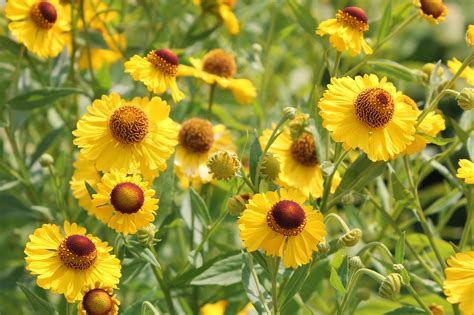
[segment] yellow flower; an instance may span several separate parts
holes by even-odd
[[[466,33],[466,42],[470,48],[474,48],[474,24],[473,26],[472,24],[468,26]]]
[[[101,180],[101,176],[99,172],[96,168],[94,164],[86,160],[80,152],[76,160],[73,165],[75,170],[70,182],[70,186],[72,191],[73,196],[78,200],[79,205],[83,208],[90,214],[92,214],[91,210],[93,210],[94,206],[91,198],[85,184],[86,182],[95,190],[97,190],[97,183]]]
[[[277,183],[282,186],[298,189],[304,195],[308,197],[310,193],[314,198],[320,198],[323,194],[323,175],[316,153],[317,148],[313,136],[305,132],[293,140],[289,129],[285,128],[283,132],[273,143],[269,150],[279,160],[281,169]],[[263,150],[265,148],[272,133],[272,130],[266,129],[263,133],[259,140]],[[336,173],[332,185],[332,191],[336,188],[340,181],[340,176]]]
[[[466,159],[463,159],[459,160],[459,169],[458,167],[456,176],[461,179],[464,179],[465,183],[468,184],[474,184],[474,164],[473,162]]]
[[[224,125],[220,124],[213,126],[209,121],[199,118],[191,118],[183,123],[180,129],[178,138],[179,144],[176,149],[176,153],[174,163],[176,173],[180,179],[183,188],[187,188],[190,183],[194,186],[210,182],[212,178],[207,165],[208,160],[215,152],[224,150],[235,151],[230,134]]]
[[[418,8],[421,16],[433,24],[438,24],[444,21],[445,17],[448,13],[448,8],[444,5],[443,0],[413,0],[413,4]]]
[[[201,307],[200,312],[201,315],[224,315],[226,309],[229,302],[224,300],[220,300],[214,303],[208,303]]]
[[[347,7],[342,10],[338,10],[335,18],[324,21],[320,23],[316,31],[316,34],[321,36],[328,35],[330,36],[330,44],[340,52],[347,50],[354,56],[358,55],[362,48],[366,54],[372,54],[373,50],[368,45],[365,41],[363,34],[369,29],[368,18],[365,12],[361,8],[355,7]]]
[[[178,127],[169,117],[170,106],[158,96],[151,99],[137,97],[130,101],[123,100],[118,94],[113,93],[108,96],[104,96],[100,99],[94,101],[88,108],[88,113],[81,117],[77,124],[77,129],[72,133],[75,137],[74,142],[80,149],[85,159],[95,163],[98,169],[102,171],[107,171],[113,168],[119,169],[124,168],[128,171],[135,171],[138,166],[142,173],[149,171],[162,171],[166,169],[166,161],[171,155],[177,142]]]
[[[297,190],[283,188],[276,192],[269,192],[256,194],[250,200],[238,221],[240,232],[240,237],[243,242],[243,246],[250,252],[263,249],[267,255],[283,257],[283,264],[286,268],[290,267],[294,268],[306,264],[311,260],[313,252],[318,251],[317,247],[318,243],[323,241],[326,234],[322,214],[311,207],[303,204],[307,199]]]
[[[120,303],[118,299],[113,294],[113,288],[109,286],[104,286],[101,282],[97,282],[93,285],[89,285],[83,288],[82,293],[83,296],[81,301],[77,305],[78,311],[78,315],[100,314],[107,315],[117,315],[118,313]]]
[[[468,66],[463,70],[463,71],[460,76],[461,77],[465,79],[470,85],[474,86],[474,67]],[[449,60],[447,64],[450,71],[453,75],[459,70],[462,64],[458,59],[454,58],[451,60]]]
[[[444,292],[447,297],[447,301],[453,304],[459,303],[460,308],[464,315],[473,315],[474,313],[474,251],[458,253],[447,261],[448,266],[445,270],[446,278],[444,282]]]
[[[149,52],[146,57],[141,57],[135,54],[129,61],[125,62],[125,72],[131,74],[134,80],[143,82],[149,91],[160,94],[164,93],[169,87],[174,102],[178,102],[185,97],[176,84],[176,76],[178,71],[179,61],[178,57],[171,51],[167,49],[157,49]]]
[[[142,180],[141,175],[137,174],[128,175],[126,169],[113,169],[111,172],[104,174],[100,182],[97,183],[97,194],[94,193],[92,201],[95,207],[90,212],[96,216],[100,221],[116,231],[125,235],[134,234],[141,228],[154,221],[156,211],[158,208],[158,199],[154,198],[155,191],[149,187],[148,182]]]
[[[207,53],[202,60],[195,58],[190,58],[190,62],[193,66],[180,65],[178,71],[178,76],[193,76],[204,81],[206,83],[210,85],[217,85],[224,89],[230,90],[237,101],[242,104],[247,104],[252,102],[256,96],[256,88],[250,80],[246,79],[237,79],[233,78],[237,70],[237,66],[234,57],[230,54],[221,49],[216,49]]]
[[[346,148],[359,148],[367,154],[371,161],[388,160],[403,152],[414,139],[415,130],[414,126],[417,118],[417,112],[402,101],[402,95],[385,77],[380,80],[377,76],[371,75],[358,76],[353,79],[349,77],[333,78],[318,105],[320,109],[320,114],[323,119],[323,126],[331,132],[333,139],[337,142],[342,142]]]
[[[35,230],[34,234],[29,237],[30,241],[26,245],[25,251],[27,268],[33,275],[37,275],[37,283],[41,288],[50,289],[55,293],[64,295],[70,303],[82,298],[81,290],[86,286],[93,285],[98,281],[109,287],[114,287],[118,284],[121,274],[121,268],[120,261],[113,255],[109,253],[112,249],[107,243],[92,235],[86,233],[86,229],[65,221],[64,226],[65,235],[62,234],[59,227],[53,224],[46,224]]]
[[[62,50],[65,44],[65,40],[63,33],[69,31],[68,23],[64,16],[62,8],[57,0],[42,1],[24,0],[11,0],[6,3],[5,13],[6,17],[11,20],[8,26],[13,35],[17,38],[18,41],[25,45],[28,50],[44,58],[57,56]]]
[[[435,137],[440,131],[445,130],[445,121],[441,115],[434,112],[429,112],[421,123],[417,128],[417,131],[430,136]],[[414,134],[414,141],[406,147],[402,154],[414,154],[422,151],[427,145],[431,141],[420,134]],[[415,101],[409,97],[404,94],[401,99],[404,103],[411,106],[417,113],[417,118],[422,112],[419,110]]]
[[[109,49],[90,47],[90,56],[92,68],[96,70],[100,69],[104,64],[109,65],[120,59],[122,55],[121,51],[125,49],[126,45],[126,40],[124,34],[113,34],[111,37],[106,31],[102,31],[103,38]],[[79,69],[85,69],[89,68],[89,54],[86,47],[81,53],[79,60]]]
[[[238,0],[192,0],[196,5],[200,5],[203,11],[207,11],[213,14],[223,21],[227,29],[230,34],[235,35],[240,32],[239,22],[232,10]]]

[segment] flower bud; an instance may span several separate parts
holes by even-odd
[[[362,231],[360,229],[356,228],[355,228],[341,236],[338,241],[342,246],[347,247],[351,247],[356,245],[359,241],[362,235]]]
[[[342,196],[341,201],[344,205],[348,206],[349,205],[353,205],[355,201],[354,195],[351,190],[351,192],[347,193]]]
[[[435,303],[432,303],[428,305],[428,307],[432,313],[434,315],[444,315],[444,310],[443,306],[439,305]]]
[[[207,163],[210,173],[215,179],[222,180],[226,180],[230,179],[236,175],[241,166],[241,164],[236,154],[232,153],[228,151],[218,151],[212,155],[209,159]]]
[[[39,162],[42,167],[48,167],[54,164],[54,158],[50,155],[46,153],[44,154],[42,154],[39,159]]]
[[[403,264],[394,264],[393,267],[394,272],[398,273],[402,276],[402,280],[404,284],[406,284],[410,283],[410,277],[408,272],[406,269]]]
[[[427,76],[427,82],[431,76],[432,73],[436,66],[436,65],[432,63],[428,63],[424,65],[423,64],[422,70]],[[442,67],[438,67],[437,74],[438,76],[443,77],[444,75],[444,70]]]
[[[402,278],[400,274],[396,273],[392,273],[385,277],[385,278],[382,282],[379,288],[379,295],[384,298],[391,299],[396,299],[400,291],[402,284]]]
[[[323,241],[319,243],[318,242],[317,249],[318,247],[318,252],[322,254],[327,254],[330,250],[331,249],[329,243],[325,242],[327,241]]]
[[[235,216],[239,216],[246,207],[246,204],[250,198],[250,194],[246,193],[243,194],[237,195],[236,195],[228,199],[227,203],[227,207],[229,210],[229,214]]]
[[[270,181],[273,181],[277,179],[280,172],[280,164],[278,159],[271,153],[266,153],[264,158],[263,159],[262,166],[260,171],[261,173],[261,177]]]
[[[465,111],[471,110],[474,109],[474,88],[469,88],[465,87],[467,88],[463,88],[456,98],[457,101],[459,106]]]
[[[362,261],[359,256],[354,256],[349,259],[349,271],[352,273],[362,268],[364,268],[364,265]]]
[[[474,48],[474,25],[469,25],[467,30],[465,39],[467,44],[470,48]]]
[[[364,301],[369,300],[370,296],[371,293],[369,289],[365,288],[360,288],[362,289],[358,289],[355,293],[356,298],[357,298],[362,301]]]
[[[305,114],[302,114],[295,116],[295,118],[289,122],[288,127],[289,125],[290,132],[292,139],[296,139],[300,137],[304,132],[309,132],[307,129],[309,125],[309,115]]]
[[[153,245],[155,242],[155,235],[158,230],[154,224],[150,223],[150,224],[142,228],[138,229],[136,236],[139,242],[142,246],[147,247]]]
[[[285,107],[283,110],[284,113],[287,118],[287,119],[291,120],[295,118],[296,114],[296,109],[293,107]]]

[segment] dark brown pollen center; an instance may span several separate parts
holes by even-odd
[[[293,229],[297,228],[302,225],[305,219],[305,213],[301,206],[297,203],[293,201],[286,200],[282,200],[274,205],[272,209],[271,208],[271,213],[275,221],[281,228],[288,229]]]
[[[96,248],[94,244],[88,237],[81,235],[70,235],[66,240],[66,247],[73,253],[78,256],[85,256],[89,255],[94,252]]]
[[[431,15],[435,18],[437,18],[442,14],[444,5],[442,0],[420,0],[421,6],[422,11],[427,15]]]
[[[192,118],[182,124],[179,134],[179,143],[186,149],[193,152],[198,153],[204,153],[210,150],[214,141],[214,135],[212,125],[209,121],[199,118]]]
[[[233,77],[237,69],[237,66],[234,57],[230,54],[221,49],[215,49],[206,54],[203,59],[203,71],[222,77],[229,78]]]
[[[364,10],[358,7],[351,6],[343,9],[342,11],[348,14],[362,22],[366,24],[368,23],[368,17]]]
[[[114,111],[109,120],[109,128],[113,137],[121,143],[126,144],[139,143],[144,139],[148,132],[148,117],[142,109],[132,105],[126,105],[120,107]]]
[[[107,315],[112,310],[113,306],[113,302],[111,297],[107,291],[100,289],[93,289],[85,294],[82,301],[83,306],[86,311],[88,315]]]
[[[355,101],[354,107],[355,113],[359,120],[361,122],[369,128],[377,128],[385,126],[392,119],[394,112],[394,101],[389,92],[381,88],[375,87],[369,87],[359,93]]]
[[[291,154],[292,158],[304,166],[314,166],[318,164],[317,156],[316,147],[314,139],[311,135],[307,133],[303,133],[298,139],[293,140],[290,149]]]
[[[179,65],[179,60],[176,54],[175,54],[170,50],[162,48],[154,51],[154,54],[160,57],[166,61],[168,63],[175,66]]]
[[[142,206],[144,202],[144,193],[142,189],[137,185],[133,183],[128,182],[124,182],[116,185],[112,190],[110,197],[111,203],[116,211],[126,214],[132,214],[138,212]]]
[[[38,6],[39,11],[41,15],[44,19],[50,23],[55,23],[57,19],[57,12],[55,8],[51,3],[47,2],[41,2]]]

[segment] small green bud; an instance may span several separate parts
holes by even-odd
[[[325,241],[321,241],[323,242],[318,243],[317,248],[318,248],[318,252],[322,254],[325,254],[329,252],[331,248],[330,249],[330,245]]]
[[[295,118],[296,114],[296,109],[293,107],[285,107],[283,110],[284,113],[287,118],[287,119],[291,120]]]
[[[364,268],[364,265],[362,261],[359,256],[354,256],[349,259],[349,269],[350,273],[352,273],[362,268]]]
[[[262,163],[261,172],[262,178],[266,179],[270,181],[273,181],[277,179],[280,172],[280,164],[278,159],[271,153],[266,153]]]
[[[340,246],[349,247],[355,246],[358,243],[361,238],[362,234],[361,230],[357,228],[355,228],[341,236],[338,242],[342,245]]]
[[[465,111],[471,110],[474,109],[474,88],[469,88],[465,87],[467,88],[463,88],[456,98],[457,101],[459,106]]]
[[[249,193],[243,193],[245,194],[236,195],[228,199],[227,203],[227,207],[229,210],[229,214],[235,216],[239,216],[246,207],[246,204],[251,197]]]
[[[379,295],[384,298],[391,299],[396,299],[399,295],[402,284],[402,278],[400,274],[396,273],[392,273],[385,277],[385,278],[382,282],[379,288]]]
[[[54,164],[54,158],[50,155],[46,153],[44,154],[42,154],[39,159],[39,162],[42,167],[48,167]]]
[[[207,164],[209,171],[215,179],[222,180],[228,180],[235,176],[241,166],[241,164],[236,154],[228,151],[218,151],[211,156],[208,161]]]
[[[355,201],[355,198],[353,193],[351,192],[344,194],[341,199],[341,201],[344,205],[348,206],[349,205],[353,205]]]
[[[394,272],[399,273],[402,277],[403,283],[406,284],[410,283],[410,277],[408,272],[404,266],[405,265],[399,264],[394,264],[393,267]]]
[[[362,301],[364,301],[369,300],[370,296],[371,293],[369,289],[365,288],[360,288],[362,289],[358,289],[355,293],[356,298],[357,298]]]
[[[155,239],[155,235],[158,230],[154,224],[150,223],[150,224],[142,228],[138,229],[136,236],[140,244],[145,247],[153,245],[156,241]]]

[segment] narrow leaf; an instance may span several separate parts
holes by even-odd
[[[249,160],[250,166],[249,164],[250,170],[250,176],[252,180],[253,183],[255,183],[256,170],[258,165],[258,162],[262,153],[262,151],[258,137],[258,133],[255,133],[255,136],[250,147],[250,162]]]
[[[239,254],[232,256],[226,258],[218,261],[214,264],[208,269],[198,276],[192,280],[191,285],[210,285],[227,286],[241,281],[241,274],[242,256],[239,252]]]
[[[206,204],[200,195],[192,188],[190,188],[190,196],[193,213],[197,214],[201,221],[205,226],[209,226],[211,223],[211,218],[209,212],[209,210]]]
[[[46,151],[54,142],[58,136],[62,133],[63,129],[63,127],[62,127],[55,129],[50,132],[47,134],[45,136],[36,148],[35,152],[32,154],[29,166],[31,167],[42,154],[46,152]]]
[[[58,314],[57,312],[51,304],[47,301],[43,299],[36,294],[28,288],[28,287],[21,283],[17,283],[17,284],[23,292],[31,306],[33,311],[34,311],[34,314],[43,314],[45,315]]]
[[[403,231],[396,245],[395,252],[395,263],[399,264],[403,264],[403,262],[405,255],[405,237],[406,233],[407,232]]]
[[[17,110],[29,110],[53,104],[57,100],[61,98],[69,95],[78,94],[85,94],[81,89],[67,87],[63,88],[54,88],[50,87],[45,89],[36,90],[28,92],[18,95],[11,99],[6,102],[12,107],[10,108]]]
[[[314,36],[316,28],[318,24],[317,20],[311,15],[309,10],[298,3],[294,0],[286,0],[294,16],[295,20],[306,32],[312,36]]]
[[[392,2],[393,1],[389,0],[386,4],[383,15],[378,28],[377,34],[377,38],[376,43],[378,43],[385,38],[386,34],[387,35],[390,28],[392,12]]]
[[[329,278],[330,284],[341,296],[344,295],[346,291],[341,281],[335,268],[333,267],[331,267],[330,280]]]

